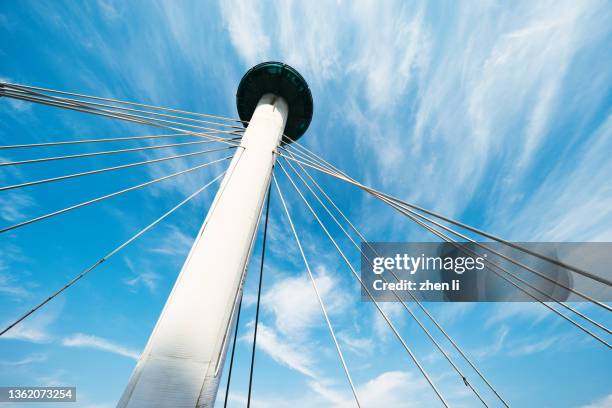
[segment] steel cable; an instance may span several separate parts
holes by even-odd
[[[18,324],[38,310],[57,296],[77,282],[89,273],[139,237],[166,218],[216,181],[222,177],[225,172],[224,170],[223,172],[208,183],[197,190],[163,215],[151,223],[117,247],[83,271],[62,287],[10,324],[0,332],[0,336],[2,336]]]
[[[27,85],[4,82],[0,83],[0,88],[4,86],[16,88],[21,88],[31,90],[36,90],[50,93],[73,96],[89,99],[111,102],[118,103],[126,105],[137,106],[179,113],[188,114],[194,116],[206,117],[210,118],[239,123],[242,122],[238,119],[193,112],[182,110],[174,109],[139,103],[124,101],[110,98],[106,98],[87,95],[63,91],[54,90],[46,88],[38,87]]]
[[[284,168],[279,160],[279,166],[288,179],[319,225],[331,242],[349,268],[377,309],[389,326],[421,373],[431,387],[438,398],[444,406],[448,408],[448,404],[427,372],[416,357],[416,356],[380,306],[373,296],[368,288],[363,282],[348,259],[335,240],[331,235],[318,216]]]
[[[104,168],[88,171],[76,173],[60,176],[17,184],[0,187],[0,191],[3,191],[20,188],[68,179],[84,176],[112,171],[129,168],[166,161],[181,158],[189,157],[214,152],[227,150],[235,148],[230,146],[217,149],[206,150],[189,153],[170,156],[154,159],[132,163]]]
[[[309,277],[313,286],[317,298],[336,348],[343,367],[344,371],[349,383],[357,405],[359,407],[361,407],[358,396],[347,366],[333,329],[324,304],[317,287],[316,282],[312,273],[301,244],[282,193],[276,179],[274,179],[274,183],[280,198],[296,242]]]
[[[143,183],[102,196],[59,210],[37,217],[11,225],[11,226],[0,229],[0,233],[4,233],[45,219],[91,204],[134,190],[171,178],[226,160],[231,159],[232,156],[228,156],[223,158],[174,173]]]

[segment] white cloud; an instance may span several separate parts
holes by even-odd
[[[227,24],[231,40],[234,46],[238,51],[240,55],[249,65],[253,65],[259,62],[268,54],[270,45],[270,40],[266,32],[267,25],[262,19],[264,9],[264,3],[250,0],[237,2],[227,1],[220,2],[222,14]]]
[[[425,31],[423,10],[418,6],[410,6],[410,12],[405,3],[397,2],[381,7],[378,1],[353,2],[350,11],[356,31],[355,36],[359,46],[354,62],[347,68],[355,79],[364,78],[363,86],[369,107],[376,112],[396,106],[400,97],[405,95],[406,90],[413,78],[413,70],[426,66],[429,55],[427,35]]]
[[[161,239],[157,241],[158,245],[150,249],[151,252],[169,255],[177,255],[184,256],[190,249],[195,238],[186,234],[175,225],[169,225],[166,231]]]
[[[380,374],[361,385],[357,386],[357,393],[361,404],[365,407],[423,408],[437,403],[432,399],[433,391],[428,390],[428,385],[422,377],[409,372],[399,371],[388,371]],[[320,382],[310,382],[308,386],[326,401],[325,405],[336,408],[355,407],[354,397],[349,391],[343,391],[348,388],[348,384],[340,391],[326,386]]]
[[[559,342],[561,338],[560,336],[554,336],[552,337],[546,338],[535,341],[536,342],[525,343],[517,347],[512,347],[508,354],[522,356],[537,353],[548,350],[553,346]]]
[[[136,360],[138,359],[140,352],[126,347],[100,337],[80,333],[76,333],[67,337],[62,340],[62,345],[69,347],[77,347],[92,348],[116,354]]]
[[[9,191],[8,193],[4,193],[0,198],[0,218],[11,223],[22,221],[26,218],[27,210],[34,206],[34,200],[29,195],[19,192]]]
[[[125,279],[124,281],[127,285],[132,287],[137,286],[141,284],[145,286],[150,292],[154,292],[157,287],[157,284],[160,278],[160,275],[154,272],[148,271],[150,272],[141,272],[136,276],[130,279]]]
[[[125,284],[133,288],[143,285],[145,287],[152,293],[156,290],[158,283],[162,276],[146,267],[140,266],[136,267],[129,258],[124,258],[125,262],[129,269],[135,276],[122,280]]]
[[[343,393],[337,391],[333,389],[327,387],[320,382],[316,381],[310,381],[308,385],[313,391],[327,401],[330,406],[336,407],[345,406],[349,402],[348,406],[354,405],[354,402],[348,401],[346,400],[347,396]]]
[[[519,240],[527,237],[531,240],[544,242],[583,241],[599,241],[603,242],[612,240],[612,210],[612,190],[607,187],[612,166],[607,153],[612,147],[612,116],[608,116],[607,120],[587,139],[593,141],[578,152],[576,161],[560,161],[542,182],[539,188],[534,192],[520,209],[511,207],[500,213],[502,219],[507,219],[511,210],[515,213],[512,224],[498,220],[493,223],[493,228],[506,230],[505,236]],[[566,168],[571,165],[572,171]]]
[[[97,0],[97,3],[100,10],[102,10],[103,14],[105,18],[112,21],[117,19],[122,16],[121,15],[121,14],[117,9],[113,3],[106,0]]]
[[[303,336],[307,331],[314,327],[318,327],[324,324],[323,315],[311,282],[305,273],[299,276],[280,279],[266,291],[262,298],[262,303],[265,309],[273,313],[275,318],[275,325],[282,334],[295,338]],[[347,305],[347,294],[338,285],[338,281],[320,267],[315,277],[316,284],[327,310],[330,315],[338,313],[345,309]]]
[[[381,308],[396,329],[399,330],[407,313],[408,313],[399,302],[380,302],[379,304]],[[396,337],[387,322],[372,303],[372,310],[374,321],[374,330],[376,335],[379,340],[385,340]]]
[[[438,322],[442,324],[448,323],[449,324],[453,324],[465,317],[476,307],[477,303],[467,302],[461,302],[459,303],[440,303],[437,310],[436,314]]]
[[[577,46],[581,33],[577,32],[575,25],[584,12],[584,7],[578,7],[570,1],[559,5],[552,14],[549,5],[542,4],[524,9],[519,8],[508,16],[512,21],[501,29],[509,31],[496,33],[494,41],[479,70],[469,73],[478,77],[468,78],[472,87],[468,95],[469,111],[478,140],[484,148],[481,152],[486,154],[491,141],[512,136],[511,129],[514,126],[514,136],[523,140],[517,146],[522,146],[515,169],[518,173],[527,164],[546,133],[547,127],[569,64]],[[494,102],[505,99],[511,103],[495,106]],[[527,127],[521,128],[520,122],[525,122]]]
[[[244,62],[249,66],[270,59],[282,60],[296,67],[308,80],[315,93],[329,82],[351,75],[364,90],[370,106],[376,109],[393,104],[405,91],[414,69],[422,65],[427,58],[427,37],[423,32],[423,14],[399,2],[382,7],[375,1],[352,2],[340,5],[335,1],[305,2],[289,1],[277,3],[269,3],[220,1],[222,13],[233,45]]]
[[[15,109],[20,114],[22,114],[27,113],[32,111],[32,103],[25,101],[10,98],[6,99],[11,108]]]
[[[305,273],[298,276],[280,277],[262,296],[262,304],[265,311],[272,314],[274,321],[274,326],[268,326],[260,322],[258,329],[258,338],[257,345],[275,361],[300,373],[310,378],[321,380],[318,367],[323,358],[322,348],[317,337],[312,330],[322,328],[324,339],[331,344],[320,306],[317,300],[310,280]],[[347,296],[338,286],[338,282],[328,274],[323,267],[319,267],[316,273],[315,279],[317,286],[332,320],[337,319],[339,315],[347,310]],[[362,341],[344,336],[342,340],[351,343],[349,347],[354,347],[362,350],[365,345]],[[247,334],[242,340],[251,341],[253,335]]]
[[[2,338],[7,339],[15,339],[27,341],[37,343],[43,343],[47,342],[51,340],[51,335],[44,329],[46,328],[29,322],[22,322],[3,335]]]
[[[612,408],[612,394],[609,394],[609,395],[595,402],[585,405],[584,405],[579,408]]]
[[[360,353],[371,354],[375,344],[373,339],[368,337],[359,337],[353,336],[350,332],[346,331],[341,332],[337,333],[337,337],[340,342],[341,349],[349,350],[355,353],[362,354]]]
[[[272,328],[265,325],[260,322],[258,326],[257,346],[269,355],[273,359],[277,362],[312,378],[316,378],[314,367],[314,360],[309,350],[305,347],[293,342],[288,342],[282,339]],[[245,340],[251,341],[251,336],[245,336]]]
[[[359,387],[358,393],[363,399],[365,406],[382,406],[402,408],[410,408],[431,406],[433,401],[427,397],[433,395],[433,391],[427,390],[428,385],[423,378],[412,373],[400,371],[389,371],[381,374]]]
[[[69,376],[69,372],[64,369],[56,369],[51,372],[40,376],[35,379],[37,384],[41,386],[55,387],[64,386],[71,381],[66,381]]]
[[[458,214],[474,198],[473,194],[492,178],[499,178],[495,185],[495,198],[500,200],[497,206],[488,202],[491,218],[506,220],[510,217],[500,216],[500,207],[507,207],[523,193],[524,184],[532,185],[535,176],[532,172],[541,146],[560,136],[550,130],[570,110],[583,112],[588,117],[595,109],[592,104],[568,100],[561,104],[557,102],[575,78],[568,78],[578,53],[598,42],[605,31],[597,15],[603,6],[602,2],[580,3],[565,2],[556,4],[532,3],[501,11],[492,4],[475,7],[465,3],[456,3],[457,9],[446,18],[436,19],[436,23],[444,25],[449,30],[435,30],[428,27],[432,22],[429,8],[424,14],[419,34],[411,36],[425,35],[427,47],[417,53],[428,56],[409,81],[411,92],[390,108],[386,115],[370,112],[349,96],[342,108],[355,127],[360,155],[368,155],[372,166],[362,162],[357,169],[366,174],[363,178],[391,193],[450,215]],[[400,50],[388,41],[378,47],[392,52]],[[417,19],[420,11],[415,11],[403,20]],[[599,161],[588,167],[604,166],[605,162]],[[517,229],[530,224],[512,223]],[[373,57],[372,64],[385,63]],[[394,94],[381,91],[381,97]],[[513,216],[518,212],[513,208],[509,215]],[[395,8],[395,13],[401,15],[401,9]],[[571,141],[569,135],[561,144]],[[383,81],[378,89],[385,89]],[[562,209],[572,208],[564,204]]]
[[[303,262],[289,226],[286,220],[286,214],[282,211],[274,212],[276,211],[271,210],[270,217],[270,222],[268,225],[268,234],[266,251],[269,251],[271,258],[277,258],[285,260],[293,265],[301,267],[303,266]]]
[[[0,366],[4,365],[5,366],[9,366],[13,367],[27,365],[34,363],[38,363],[43,362],[47,360],[47,355],[40,353],[35,353],[27,356],[21,359],[8,361],[9,360],[0,360]]]
[[[65,300],[63,299],[56,299],[44,308],[29,316],[0,337],[0,339],[11,340],[18,340],[36,343],[47,343],[53,340],[54,336],[49,329],[56,321],[62,312]],[[3,328],[13,321],[5,321],[2,325]]]
[[[410,372],[398,371],[388,371],[377,375],[361,385],[357,385],[357,391],[362,407],[427,408],[438,404],[433,393],[423,378]],[[299,394],[279,395],[277,389],[274,395],[257,394],[251,401],[253,406],[269,408],[306,408],[323,406],[333,408],[351,408],[355,406],[354,398],[346,381],[343,376],[342,383],[331,387],[327,380],[321,378],[307,382],[308,388]],[[230,393],[228,401],[236,403],[238,407],[246,405],[246,396],[242,394]],[[223,393],[221,389],[216,401],[223,401]]]
[[[572,330],[566,333],[556,330],[554,335],[544,335],[540,333],[521,330],[513,330],[514,336],[510,336],[511,331],[508,325],[502,325],[487,345],[485,345],[473,351],[473,355],[482,358],[493,357],[501,355],[513,357],[521,357],[546,352],[556,353],[569,352],[575,352],[578,347],[586,345],[585,340],[589,340],[582,334]]]
[[[19,299],[23,298],[29,295],[28,289],[17,283],[15,279],[11,276],[4,274],[0,274],[0,294],[9,295],[14,298]],[[0,259],[0,272],[5,268],[2,259]]]
[[[506,303],[499,303],[495,305],[488,318],[485,322],[485,326],[490,326],[496,323],[503,322],[507,322],[513,319],[518,319],[531,321],[533,324],[538,323],[549,316],[551,312],[545,307],[539,303],[508,302]]]
[[[481,347],[477,350],[472,353],[474,355],[481,358],[489,357],[494,356],[498,354],[503,351],[506,343],[507,338],[509,334],[510,330],[508,326],[502,326],[494,337],[493,341]]]

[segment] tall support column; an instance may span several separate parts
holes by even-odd
[[[155,327],[118,404],[122,408],[153,408],[160,407],[179,408],[210,407],[214,405],[228,342],[242,293],[242,288],[275,158],[274,151],[281,142],[283,132],[293,141],[303,135],[310,123],[313,109],[312,96],[307,84],[301,75],[288,65],[277,62],[264,62],[250,69],[240,81],[236,97],[238,111],[241,121],[248,126],[237,150]]]
[[[273,94],[265,94],[259,101],[236,153],[172,291],[118,405],[120,407],[213,407],[230,332],[241,293],[246,269],[275,159],[274,151],[280,142],[288,114],[288,106],[284,99]]]

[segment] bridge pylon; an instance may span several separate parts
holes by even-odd
[[[276,149],[281,143],[294,141],[305,132],[312,116],[312,97],[307,84],[300,74],[288,65],[267,61],[252,68],[244,76],[239,85],[236,98],[238,111],[246,129],[212,204],[150,337],[119,402],[118,407],[140,408],[167,407],[212,407],[215,401],[227,349],[242,293],[246,270],[257,232],[258,226],[276,157]]]

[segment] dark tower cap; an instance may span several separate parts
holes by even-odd
[[[296,140],[304,134],[311,121],[313,113],[313,101],[310,89],[302,76],[291,66],[279,62],[269,61],[254,66],[244,75],[239,84],[236,96],[236,103],[239,116],[245,126],[252,116],[261,97],[269,92],[282,97],[288,103],[289,111],[284,133],[292,140]]]

